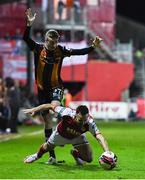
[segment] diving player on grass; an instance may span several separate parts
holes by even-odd
[[[47,110],[52,110],[58,115],[61,120],[49,138],[47,142],[41,145],[37,153],[31,155],[25,158],[24,163],[31,163],[37,160],[42,157],[43,154],[49,151],[54,149],[57,146],[63,146],[66,144],[72,144],[73,146],[73,150],[72,148],[71,153],[75,160],[77,165],[82,165],[86,162],[91,162],[92,160],[92,151],[88,141],[87,140],[84,133],[88,131],[90,131],[93,136],[98,140],[104,151],[109,151],[109,148],[107,143],[103,136],[97,127],[95,122],[91,116],[89,115],[89,111],[87,107],[83,105],[78,106],[75,111],[74,109],[68,108],[60,106],[54,106],[50,104],[44,104],[30,109],[26,109],[22,111],[25,113],[34,116],[37,112],[41,112]]]

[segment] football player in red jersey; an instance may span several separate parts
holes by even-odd
[[[50,104],[42,104],[42,105],[29,109],[27,109],[23,110],[24,113],[32,115],[32,116],[39,112],[50,109],[54,111],[59,117],[57,118],[61,119],[61,120],[46,143],[42,144],[38,152],[25,158],[24,162],[27,163],[31,163],[42,157],[42,155],[48,151],[53,149],[57,146],[63,146],[66,144],[72,144],[74,148],[71,150],[71,154],[72,154],[75,160],[78,165],[83,165],[85,161],[86,162],[91,162],[92,160],[92,151],[88,141],[87,140],[85,136],[85,132],[90,131],[93,136],[98,140],[104,151],[109,151],[109,149],[108,144],[96,125],[95,121],[93,119],[89,114],[89,110],[88,110],[87,106],[83,105],[78,106],[75,111],[73,109],[66,107],[58,106],[54,106]]]
[[[46,32],[45,37],[45,42],[43,43],[38,43],[33,40],[30,36],[30,33],[31,27],[36,18],[36,14],[37,13],[33,14],[31,9],[30,8],[26,10],[26,27],[23,38],[25,42],[26,42],[28,46],[34,54],[35,73],[35,77],[38,91],[38,96],[39,104],[50,103],[56,106],[56,105],[60,105],[63,95],[63,83],[60,74],[61,74],[61,70],[62,64],[64,57],[69,57],[73,55],[83,55],[87,54],[91,52],[97,47],[99,47],[102,40],[97,35],[93,41],[91,46],[81,49],[68,49],[65,47],[60,46],[62,45],[58,45],[59,38],[59,34],[56,30],[52,30],[52,29]],[[45,126],[45,133],[46,141],[50,136],[52,132],[52,124],[51,120],[52,118],[51,114],[46,111],[44,111],[42,115],[44,120]],[[55,154],[54,151],[49,151],[51,157],[55,158]],[[50,161],[51,163],[51,158]]]

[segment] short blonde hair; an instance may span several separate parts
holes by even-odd
[[[59,39],[60,35],[59,34],[56,30],[50,29],[52,30],[47,31],[45,35],[45,38],[49,37],[50,38],[55,39]]]

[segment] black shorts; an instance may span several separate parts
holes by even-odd
[[[64,91],[62,87],[57,88],[59,87],[55,88],[53,88],[46,91],[44,90],[39,90],[38,88],[38,96],[39,104],[51,103],[51,101],[56,100],[61,102],[61,101],[63,97],[63,93]]]

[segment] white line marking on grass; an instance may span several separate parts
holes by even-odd
[[[3,142],[8,141],[14,139],[16,139],[29,136],[37,135],[42,133],[43,131],[44,130],[41,130],[33,132],[26,134],[24,134],[20,135],[22,134],[16,135],[14,135],[8,134],[12,137],[3,137],[3,136],[1,137],[5,139],[0,139],[0,143]]]

